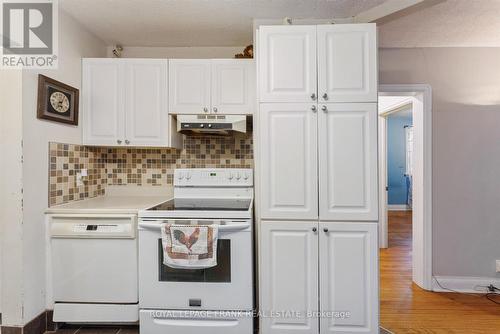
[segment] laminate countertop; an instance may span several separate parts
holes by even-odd
[[[173,187],[163,187],[117,186],[106,187],[105,195],[87,199],[74,201],[67,203],[50,207],[46,209],[45,214],[137,214],[138,211],[146,209],[167,201],[173,197]]]

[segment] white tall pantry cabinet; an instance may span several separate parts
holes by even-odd
[[[257,143],[256,157],[259,236],[259,307],[263,315],[260,319],[260,334],[378,333],[379,319],[378,256],[377,231],[378,227],[377,156],[377,55],[376,29],[375,24],[337,24],[339,25],[260,26],[258,30],[258,78],[259,108],[256,125]]]

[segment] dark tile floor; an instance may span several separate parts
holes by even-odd
[[[95,327],[91,327],[69,326],[66,325],[56,331],[49,331],[44,334],[139,334],[139,326],[117,326]],[[380,328],[380,334],[393,334],[393,333],[383,328]]]
[[[81,326],[69,325],[65,325],[56,331],[49,331],[45,334],[139,334],[139,326],[104,326],[100,327],[92,326]]]

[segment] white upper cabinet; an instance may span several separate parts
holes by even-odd
[[[255,64],[253,60],[245,59],[231,60],[233,59],[216,59],[212,61],[211,109],[212,113],[235,114],[252,114],[255,107],[255,84]]]
[[[319,192],[320,196],[319,205],[320,220],[331,220],[374,221],[378,220],[377,177],[377,103],[331,103],[320,106],[318,127],[319,131]]]
[[[168,121],[167,98],[167,62],[163,60],[126,60],[125,63],[125,93],[126,140],[134,146],[152,145],[164,146],[168,145]]]
[[[311,104],[305,103],[270,103],[260,105],[259,120],[259,130],[260,154],[259,158],[260,170],[260,216],[265,219],[298,219],[305,220],[318,218],[317,146],[317,113]]]
[[[319,251],[320,273],[319,277],[320,307],[321,312],[349,312],[349,316],[341,317],[320,317],[320,333],[345,334],[359,333],[374,334],[379,334],[378,259],[377,225],[372,223],[347,223],[343,222],[329,223],[319,222]]]
[[[124,104],[122,63],[111,59],[83,59],[82,87],[82,112],[83,134],[83,143],[89,145],[116,145],[124,141],[124,121],[123,112]]]
[[[283,312],[283,317],[271,316],[261,317],[261,334],[317,334],[319,327],[318,317],[307,316],[307,312],[318,312],[318,239],[317,222],[304,222],[286,221],[282,222],[261,222],[261,236],[260,291],[261,305],[260,310],[265,314]],[[287,316],[286,312],[293,312],[297,312],[297,316]]]
[[[83,103],[83,144],[88,145],[116,146],[181,147],[181,137],[174,129],[174,121],[168,116],[167,87],[167,60],[141,59],[83,59],[82,89]]]
[[[308,102],[315,101],[317,97],[316,54],[316,26],[288,26],[263,26],[259,28],[259,80],[260,102]]]
[[[337,24],[333,25],[318,25],[317,30],[318,58],[318,88],[319,102],[377,102],[377,53],[376,26],[372,24]]]
[[[173,59],[169,61],[169,109],[170,113],[185,114],[209,113],[210,109],[211,66],[211,60],[189,59]]]
[[[169,61],[169,113],[174,114],[203,114],[208,113],[231,114],[252,114],[255,104],[255,66],[253,60],[245,59],[215,59],[211,60],[195,59],[174,59]]]

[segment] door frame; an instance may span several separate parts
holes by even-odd
[[[422,124],[423,156],[422,214],[422,224],[420,233],[413,233],[413,281],[422,288],[428,290],[432,290],[432,89],[430,85],[424,84],[384,84],[379,86],[379,95],[404,96],[411,96],[415,97],[416,103],[413,104],[414,108],[413,112],[421,113]],[[381,245],[386,242],[388,233],[387,220],[381,219],[380,227]],[[380,197],[380,206],[381,218],[387,210],[387,202],[383,203],[382,200],[385,201],[386,195]],[[385,185],[379,183],[379,190],[385,192]],[[381,164],[381,155],[379,155],[379,167]],[[381,167],[386,168],[386,162]]]

